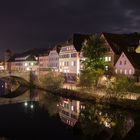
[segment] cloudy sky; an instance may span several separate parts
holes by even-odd
[[[140,0],[3,0],[0,4],[0,52],[2,52],[8,48],[14,51],[18,52],[26,50],[29,48],[43,48],[56,43],[64,41],[70,37],[74,32],[83,33],[89,33],[112,32],[121,33],[140,32]]]

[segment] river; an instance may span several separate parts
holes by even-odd
[[[42,140],[50,139],[73,140],[73,139],[78,140],[112,140],[134,140],[140,138],[140,111],[136,111],[128,110],[123,109],[112,106],[107,106],[99,104],[88,102],[82,102],[66,98],[64,98],[41,91],[35,90],[29,90],[25,92],[27,93],[30,100],[24,100],[19,103],[15,103],[3,104],[0,105],[0,137],[4,137],[10,140],[29,140],[33,139]],[[0,91],[1,95],[5,94],[9,94],[9,89],[7,93],[6,92],[1,85]],[[5,98],[0,98],[1,101]],[[22,95],[25,93],[21,93],[21,97]],[[19,90],[18,92],[23,92]],[[20,95],[20,93],[17,94]]]

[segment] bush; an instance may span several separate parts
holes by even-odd
[[[47,89],[51,90],[55,90],[61,88],[63,86],[64,80],[64,76],[61,74],[60,74],[53,72],[49,72],[45,77],[41,79],[42,86]]]
[[[108,87],[107,91],[110,95],[110,93],[116,96],[121,97],[128,92],[129,92],[128,89],[130,89],[134,86],[134,82],[133,79],[131,79],[127,77],[124,75],[118,75],[114,78],[116,79],[112,82],[111,81]]]

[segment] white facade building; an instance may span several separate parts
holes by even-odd
[[[61,46],[59,45],[55,47],[53,47],[55,48],[51,50],[49,54],[48,63],[48,67],[52,70],[58,72],[59,70],[59,54]]]
[[[73,80],[71,81],[75,80],[76,76],[79,75],[80,71],[80,59],[79,54],[76,50],[72,44],[68,44],[64,46],[63,45],[60,51],[59,58],[59,71],[65,73],[65,74],[69,80]]]
[[[9,63],[9,67],[8,70],[11,71],[19,71],[24,72],[32,70],[33,71],[37,71],[38,69],[38,64],[37,57],[33,55],[15,55],[12,57],[11,58],[8,62]]]
[[[63,43],[59,54],[59,71],[64,73],[66,78],[67,82],[74,81],[76,81],[77,77],[78,75],[79,77],[81,67],[80,64],[81,54],[80,56],[82,46],[85,41],[89,38],[89,35],[74,34],[71,40],[67,41],[64,45]]]

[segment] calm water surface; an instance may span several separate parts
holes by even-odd
[[[74,140],[72,139],[79,140],[93,140],[91,139],[97,140],[101,139],[102,140],[140,140],[140,111],[124,110],[119,108],[107,106],[86,102],[82,102],[68,99],[55,96],[49,93],[44,93],[40,91],[30,90],[29,93],[31,97],[39,95],[40,102],[32,100],[35,99],[30,97],[31,101],[19,103],[14,104],[0,105],[0,136],[5,137],[11,140],[30,140],[34,139],[43,140],[51,139]],[[0,91],[1,95],[8,94],[1,87]],[[19,93],[20,91],[22,96],[23,94],[19,89]],[[4,100],[2,97],[0,100]]]

